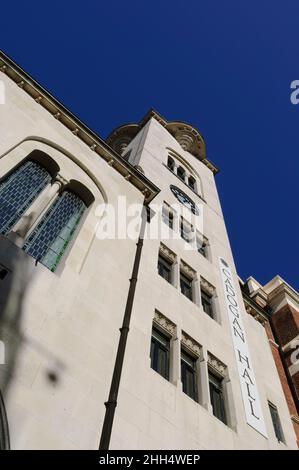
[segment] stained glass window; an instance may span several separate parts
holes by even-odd
[[[7,234],[50,181],[51,177],[48,171],[38,163],[34,161],[28,160],[21,165],[0,183],[0,232],[3,234]]]
[[[24,246],[26,252],[54,272],[58,264],[75,231],[78,224],[86,208],[85,204],[80,197],[66,189],[55,201],[28,238]]]

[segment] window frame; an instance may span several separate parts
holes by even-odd
[[[193,400],[198,403],[199,401],[198,387],[198,383],[197,364],[198,358],[193,355],[186,350],[182,345],[181,348],[181,354],[180,359],[181,375],[182,391]],[[192,391],[188,390],[188,382],[186,372],[189,372],[191,377],[193,381],[192,386]]]
[[[186,183],[186,178],[187,174],[186,171],[183,166],[179,165],[177,168],[177,172],[176,173],[179,179],[185,183]]]
[[[162,220],[169,228],[173,230],[174,228],[174,216],[173,212],[168,204],[164,202],[162,208]]]
[[[208,369],[208,378],[210,398],[210,402],[212,409],[213,415],[222,422],[226,425],[228,425],[228,419],[227,406],[224,387],[223,385],[224,377],[221,377],[209,368]],[[218,403],[215,402],[216,395],[219,399]],[[220,412],[218,415],[218,410]],[[220,403],[220,408],[219,406]]]
[[[160,276],[166,281],[171,284],[172,284],[172,276],[173,278],[172,272],[173,266],[173,262],[164,255],[159,251],[157,267],[159,276]],[[169,277],[167,278],[161,274],[160,269],[161,264],[166,270],[169,266]]]
[[[285,443],[285,439],[284,434],[282,427],[280,418],[277,407],[276,407],[272,402],[268,401],[268,405],[271,417],[274,432],[277,439],[279,443]]]
[[[165,333],[160,330],[154,322],[152,329],[151,335],[150,358],[150,364],[152,369],[168,381],[170,381],[170,350],[171,344],[170,346],[171,337]],[[159,367],[159,354],[162,350],[165,360],[165,369],[163,372]]]
[[[215,319],[215,311],[213,299],[213,295],[209,294],[206,290],[201,287],[200,289],[201,299],[201,305],[203,310],[210,318]],[[207,311],[205,307],[209,306],[208,311]]]
[[[187,298],[193,302],[193,279],[189,277],[188,277],[181,268],[180,273],[180,289],[182,294]],[[188,285],[190,296],[185,294],[182,289],[182,279],[186,286],[187,285]],[[187,280],[187,282],[184,281]]]

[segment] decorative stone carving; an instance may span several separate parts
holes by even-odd
[[[158,311],[155,311],[154,322],[155,323],[173,337],[174,335],[175,337],[176,325]]]
[[[182,331],[182,336],[181,341],[182,345],[183,345],[192,352],[195,356],[200,357],[201,353],[201,346],[187,334],[186,333]]]
[[[192,278],[194,278],[196,274],[196,271],[192,268],[186,263],[182,260],[181,261],[181,271],[188,276]]]
[[[160,245],[160,253],[161,253],[172,262],[174,262],[176,261],[176,257],[175,253],[170,250],[167,246],[162,243]]]
[[[61,113],[60,112],[56,112],[54,115],[55,119],[59,119],[61,115]]]
[[[227,367],[218,359],[213,355],[210,353],[208,353],[208,365],[213,369],[219,374],[224,377],[226,375],[226,371]]]
[[[247,304],[248,305],[245,305],[246,312],[250,315],[257,321],[263,325],[267,322],[267,319],[255,309],[251,306]]]
[[[80,129],[76,128],[71,132],[75,135],[78,135],[79,131],[79,130]]]
[[[212,296],[214,295],[215,291],[214,285],[213,287],[208,281],[201,277],[200,280],[200,284],[202,289]]]

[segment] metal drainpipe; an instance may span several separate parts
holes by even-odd
[[[108,401],[105,402],[106,410],[100,441],[99,450],[108,450],[110,442],[113,423],[117,401],[120,382],[121,378],[122,370],[126,347],[127,339],[129,331],[130,322],[136,287],[140,262],[143,244],[143,240],[144,236],[149,208],[144,205],[142,212],[142,218],[140,232],[136,250],[132,274],[130,281],[130,285],[128,293],[125,311],[123,319],[123,323],[120,329],[120,336],[110,389]]]

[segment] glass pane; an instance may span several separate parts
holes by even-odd
[[[72,237],[77,225],[83,214],[86,207],[83,201],[76,195],[69,191],[64,191],[55,201],[40,222],[34,231],[31,233],[24,246],[25,251],[54,272],[62,256],[65,249]]]
[[[185,393],[193,399],[197,401],[197,395],[196,372],[196,361],[190,356],[183,351],[181,351],[181,376],[183,392]]]
[[[180,279],[180,283],[181,291],[185,296],[191,300],[192,300],[192,281],[187,278],[182,274],[181,273]]]
[[[151,345],[151,367],[157,372],[161,375],[168,380],[169,378],[169,350],[170,342],[169,338],[165,336],[157,330],[153,328],[152,334]]]
[[[213,414],[224,423],[226,424],[226,419],[225,406],[223,394],[222,389],[222,380],[217,378],[214,374],[209,374],[209,379],[210,393],[211,403],[213,410]]]
[[[185,171],[182,167],[178,167],[177,171],[177,175],[180,179],[184,181],[185,179]]]
[[[158,271],[159,275],[169,282],[171,282],[171,264],[166,260],[160,256],[159,255],[158,264]]]
[[[282,429],[279,416],[278,413],[277,408],[273,405],[269,403],[269,407],[271,415],[273,425],[276,437],[279,440],[277,441],[283,442],[284,440],[283,432]]]
[[[0,232],[3,234],[7,234],[20,218],[36,198],[51,180],[50,174],[39,163],[28,160],[11,173],[11,174],[0,183]]]
[[[201,296],[202,304],[204,312],[210,316],[212,319],[213,317],[213,312],[212,301],[212,297],[211,297],[203,291],[201,291]]]

